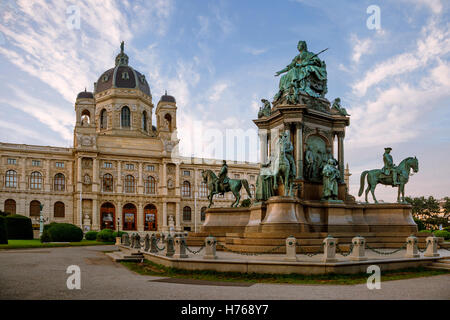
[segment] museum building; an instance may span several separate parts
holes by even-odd
[[[84,230],[98,230],[106,228],[135,231],[195,230],[204,222],[208,191],[201,174],[202,170],[211,169],[217,174],[221,168],[222,160],[215,160],[177,156],[175,151],[179,142],[177,135],[177,108],[176,99],[166,93],[158,101],[154,115],[151,90],[145,76],[130,66],[122,44],[121,51],[116,58],[114,67],[104,72],[94,84],[94,93],[83,91],[78,94],[75,103],[76,121],[74,131],[74,147],[70,148],[0,143],[0,209],[10,214],[19,214],[31,217],[34,224],[38,224],[41,205],[46,222],[66,222],[82,226]],[[253,196],[260,165],[254,163],[229,161],[228,177],[248,180]],[[218,196],[215,202],[218,206],[229,206],[233,201],[230,195]],[[156,117],[156,126],[152,125],[152,116]]]

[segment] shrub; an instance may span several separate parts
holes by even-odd
[[[432,233],[432,231],[430,230],[421,230],[418,232],[425,233]]]
[[[85,239],[88,240],[96,240],[98,232],[96,231],[88,231],[85,235]]]
[[[5,217],[0,215],[0,244],[8,244],[8,237],[6,223],[6,219]]]
[[[114,235],[114,231],[110,229],[104,229],[97,233],[97,241],[102,242],[114,242],[115,238]]]
[[[7,215],[6,218],[6,226],[8,235],[8,239],[18,239],[22,240],[33,239],[33,234],[32,223],[31,219],[25,216],[19,215]]]
[[[445,230],[438,230],[433,232],[436,237],[442,237],[446,240],[450,240],[450,232]]]
[[[120,237],[121,238],[123,234],[127,233],[123,231],[121,231],[117,232],[117,231],[113,233],[113,235],[114,241],[116,237]]]
[[[72,224],[64,223],[51,223],[43,227],[45,228],[41,237],[41,242],[80,242],[83,238],[83,234],[82,230],[78,227]]]
[[[422,220],[415,218],[413,218],[415,223],[416,223],[419,231],[425,230],[426,228],[425,224]]]

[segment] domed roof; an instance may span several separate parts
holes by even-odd
[[[78,92],[77,99],[79,99],[86,98],[91,99],[95,98],[94,97],[92,92],[87,92],[85,88],[85,91],[83,91],[79,93]]]
[[[152,95],[147,81],[144,75],[134,69],[130,66],[128,66],[128,62],[129,58],[124,52],[124,43],[122,40],[121,47],[121,52],[116,56],[115,63],[115,67],[108,70],[103,73],[100,77],[96,83],[95,93],[99,93],[103,91],[107,90],[111,88],[135,88],[140,90],[147,95]]]
[[[176,103],[176,101],[174,97],[170,95],[167,95],[167,91],[164,92],[166,93],[162,96],[161,97],[160,102],[171,102]]]

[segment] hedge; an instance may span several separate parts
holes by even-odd
[[[8,244],[8,237],[6,223],[6,219],[4,216],[0,215],[0,244]]]
[[[97,233],[97,241],[104,242],[114,242],[115,240],[114,231],[110,229],[104,229]]]
[[[41,242],[80,242],[83,238],[83,231],[78,227],[72,224],[64,223],[51,223],[43,227],[44,231],[41,237]]]
[[[33,234],[32,223],[31,219],[25,216],[19,215],[7,215],[6,218],[6,224],[8,236],[8,239],[13,239],[22,240],[33,239]]]
[[[98,232],[96,231],[88,231],[85,235],[85,239],[88,240],[96,240]]]
[[[436,230],[438,231],[434,231],[433,234],[437,237],[442,237],[446,240],[450,240],[450,232],[445,230]]]

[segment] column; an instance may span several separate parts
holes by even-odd
[[[259,130],[260,148],[260,162],[261,164],[265,164],[267,161],[267,154],[268,150],[267,139],[267,130],[265,129],[261,129]]]
[[[99,185],[98,168],[98,161],[95,157],[93,160],[93,179],[92,192],[98,192],[99,190]]]
[[[77,171],[77,190],[79,193],[82,189],[82,158],[80,157],[78,158]]]
[[[181,222],[180,209],[180,204],[178,201],[176,204],[176,229],[177,231],[181,231],[181,227],[180,220]]]
[[[342,182],[344,178],[344,149],[343,142],[345,135],[345,133],[343,132],[339,132],[338,135],[338,157],[339,169],[341,180]]]
[[[117,207],[115,220],[115,228],[113,229],[117,230],[117,228],[119,221],[119,217],[120,219],[120,230],[123,230],[123,223],[124,225],[123,217],[123,213],[122,215],[123,209],[122,202],[118,201],[120,202],[117,202]]]
[[[176,164],[175,179],[175,194],[176,196],[180,196],[180,167],[178,163]]]
[[[117,187],[117,193],[122,193],[122,175],[121,177],[122,162],[120,161],[119,160],[117,164],[118,168],[118,172]]]
[[[144,220],[143,205],[142,203],[138,203],[137,214],[137,230],[140,231],[144,231]]]
[[[165,202],[163,202],[163,231],[167,231],[167,203]]]
[[[138,180],[138,190],[137,188],[138,194],[142,194],[144,193],[143,180],[143,164],[140,162],[139,161],[138,168],[139,175]]]
[[[303,139],[302,124],[297,122],[296,127],[296,159],[297,179],[303,179]]]
[[[50,171],[50,160],[44,160],[45,164],[45,170],[46,172],[44,182],[44,191],[48,191],[47,192],[51,190],[51,183],[52,179]]]
[[[161,178],[161,183],[160,181],[161,189],[161,194],[163,195],[167,195],[167,180],[166,175],[167,171],[167,167],[166,163],[163,163],[162,167]],[[167,220],[165,220],[166,222],[167,224]]]
[[[99,229],[98,220],[99,222],[98,201],[95,199],[93,199],[92,206],[92,228],[93,230],[97,230]]]
[[[27,186],[26,171],[26,166],[27,158],[25,157],[20,160],[21,164],[21,171],[19,185],[19,189],[22,190],[26,190]],[[17,210],[16,212],[18,212]]]

